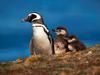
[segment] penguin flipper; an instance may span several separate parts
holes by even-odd
[[[29,46],[31,55],[32,55],[34,54],[33,45],[34,47],[33,43],[33,39],[31,39],[30,42]]]
[[[55,54],[54,46],[54,42],[53,38],[51,38],[51,42],[52,50],[52,54]]]
[[[49,42],[50,40],[52,50],[52,54],[55,54],[54,46],[54,42],[53,38],[52,38],[50,33],[47,27],[43,26],[44,30],[48,36]]]
[[[55,54],[54,45],[54,41],[52,37],[51,38],[50,33],[47,34],[49,34],[48,38],[51,44],[52,52],[53,56]]]

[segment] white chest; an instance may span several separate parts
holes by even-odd
[[[34,44],[39,47],[42,48],[48,48],[50,46],[50,42],[46,33],[45,33],[43,28],[41,27],[33,27],[33,34]]]
[[[33,30],[33,34],[34,38],[42,40],[41,39],[43,40],[48,38],[46,33],[45,33],[43,28],[41,27],[34,27]]]

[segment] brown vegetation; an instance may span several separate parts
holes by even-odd
[[[32,58],[28,60],[26,61],[28,62],[22,63],[8,62],[4,63],[0,63],[0,75],[100,75],[100,45],[96,45],[94,46],[86,49],[86,50],[75,52],[68,52],[65,54],[53,56],[47,58],[39,57],[34,59],[33,55]]]

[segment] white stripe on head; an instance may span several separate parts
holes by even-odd
[[[31,13],[27,16],[31,16],[32,14],[36,15],[36,18],[32,19],[34,20],[41,19],[41,16],[37,13]]]

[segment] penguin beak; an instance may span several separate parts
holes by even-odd
[[[22,19],[21,18],[21,22],[29,22],[29,17],[27,17]]]

